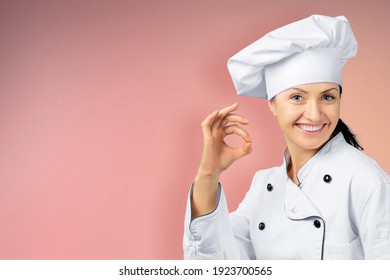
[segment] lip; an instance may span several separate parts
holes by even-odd
[[[320,134],[325,126],[327,124],[310,124],[298,123],[294,125],[298,128],[298,129],[306,134],[314,135],[316,134]]]

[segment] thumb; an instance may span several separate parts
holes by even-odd
[[[238,159],[251,153],[252,151],[252,143],[248,142],[246,143],[245,143],[239,148],[235,149],[235,158]]]

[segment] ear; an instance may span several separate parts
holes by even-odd
[[[274,100],[272,99],[270,100],[268,100],[268,104],[270,111],[274,114],[272,115],[276,116],[276,110],[275,105],[276,107]]]

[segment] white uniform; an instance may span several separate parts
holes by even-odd
[[[281,166],[257,172],[254,177],[250,189],[236,211],[229,214],[225,197],[221,186],[219,192],[217,208],[212,212],[191,221],[191,191],[188,200],[185,220],[184,245],[184,259],[390,259],[390,177],[379,167],[375,161],[345,142],[343,136],[340,132],[306,163],[298,172],[299,187],[290,180],[286,173],[287,159]]]

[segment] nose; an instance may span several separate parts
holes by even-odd
[[[307,102],[304,115],[306,119],[313,123],[316,123],[321,120],[322,114],[321,106],[317,100],[309,100],[311,101]]]

